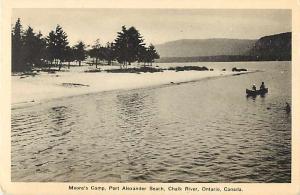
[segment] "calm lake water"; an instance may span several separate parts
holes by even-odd
[[[80,96],[55,100],[43,104],[25,108],[12,110],[12,142],[12,157],[11,161],[12,181],[83,182],[265,182],[291,182],[291,115],[285,112],[285,102],[291,103],[291,62],[241,62],[239,63],[181,63],[172,65],[199,65],[217,69],[237,67],[264,71],[243,75],[210,79],[194,82],[150,88],[125,91],[118,91]],[[246,98],[245,89],[255,83],[259,86],[261,80],[265,82],[270,92],[264,97]]]

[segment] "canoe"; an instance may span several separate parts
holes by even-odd
[[[260,89],[255,91],[253,90],[246,89],[246,93],[248,96],[263,95],[267,93],[268,93],[268,88],[263,88],[265,89]]]

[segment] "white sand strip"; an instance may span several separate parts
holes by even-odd
[[[59,72],[55,74],[49,74],[45,73],[33,77],[30,76],[23,78],[19,76],[12,76],[12,107],[24,106],[26,104],[32,104],[39,103],[45,100],[50,100],[56,98],[79,95],[98,92],[117,90],[132,89],[169,84],[172,82],[177,83],[193,81],[211,77],[225,76],[237,74],[242,74],[238,72],[224,71],[184,71],[180,72],[170,71],[163,71],[165,72],[151,73],[143,73],[139,74],[131,73],[108,73],[104,72],[96,73],[70,72]],[[242,72],[246,74],[250,72]],[[73,82],[77,85],[72,85]]]

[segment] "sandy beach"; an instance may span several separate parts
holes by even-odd
[[[195,81],[207,78],[233,75],[242,73],[238,72],[226,71],[213,70],[215,71],[181,71],[183,72],[168,71],[153,73],[142,73],[138,74],[132,73],[109,73],[105,72],[89,73],[76,69],[69,72],[57,72],[53,74],[45,73],[41,73],[35,76],[12,76],[12,96],[11,101],[13,108],[25,106],[40,103],[43,101],[58,98],[92,93],[116,90],[121,90],[142,88],[169,84],[173,84],[185,82]],[[246,74],[250,72],[242,72]]]

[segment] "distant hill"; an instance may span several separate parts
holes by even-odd
[[[232,39],[184,39],[182,40],[173,41],[158,45],[155,46],[161,57],[187,57],[204,56],[227,55],[241,55],[245,53],[250,51],[254,44],[255,44],[256,40]]]
[[[189,40],[181,40],[169,42],[156,46],[157,50],[162,58],[156,61],[159,62],[185,62],[208,61],[261,61],[284,60],[291,60],[291,32],[286,32],[288,33],[284,33],[263,37],[258,40],[249,40],[229,39],[225,39]]]
[[[255,56],[239,55],[220,55],[216,56],[206,56],[188,57],[166,57],[156,60],[156,62],[161,63],[181,62],[225,62],[244,61],[258,61],[256,57]]]
[[[286,32],[288,33],[284,33],[268,36],[263,37],[258,40],[248,54],[248,55],[252,56],[256,56],[258,60],[291,60],[291,45],[292,41],[291,38],[292,36],[291,32]]]

